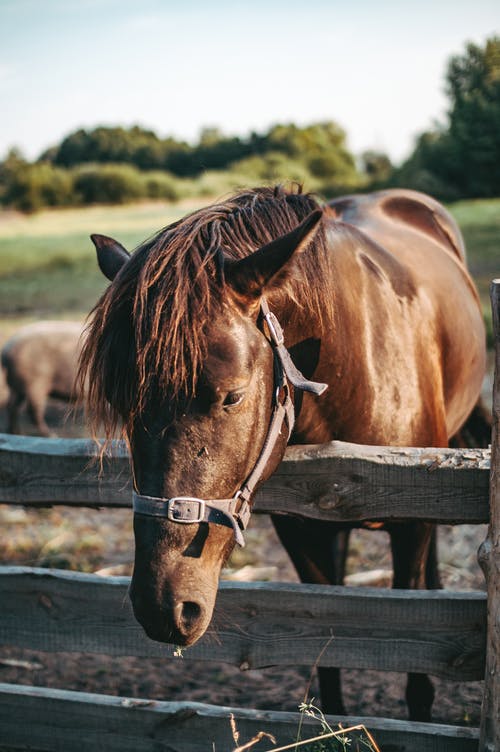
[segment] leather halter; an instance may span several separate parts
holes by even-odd
[[[251,512],[250,500],[264,472],[285,422],[287,426],[289,440],[294,424],[294,405],[290,393],[289,383],[296,389],[320,395],[327,389],[327,384],[314,382],[306,379],[295,366],[288,351],[285,347],[283,331],[275,315],[269,309],[267,302],[263,297],[261,304],[261,311],[263,319],[266,323],[274,358],[274,390],[272,414],[267,434],[259,456],[252,470],[243,484],[231,499],[213,499],[207,500],[194,497],[180,496],[167,499],[142,495],[133,491],[133,509],[136,514],[164,518],[176,523],[189,524],[204,522],[224,525],[233,529],[237,543],[243,547],[245,544],[242,532],[247,527]]]

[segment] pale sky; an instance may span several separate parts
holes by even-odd
[[[444,92],[446,65],[450,55],[463,53],[466,41],[483,44],[487,37],[500,33],[500,0],[244,0],[0,0],[0,159],[12,145],[19,147],[30,160],[77,128],[92,128],[98,125],[143,125],[163,137],[170,135],[190,141],[196,140],[203,126],[217,126],[229,135],[247,136],[252,129],[262,133],[276,122],[304,124],[333,119],[346,130],[350,149],[357,155],[367,149],[385,150],[396,163],[410,153],[415,136],[445,117],[447,102]]]

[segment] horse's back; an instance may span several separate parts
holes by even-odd
[[[51,346],[64,340],[77,341],[81,335],[82,331],[82,325],[73,321],[43,320],[24,325],[8,339],[2,350],[7,352],[32,341],[42,341],[51,345]]]
[[[414,289],[424,290],[438,307],[446,307],[451,300],[458,300],[475,312],[480,306],[479,296],[467,268],[465,246],[460,229],[451,214],[436,200],[424,194],[409,190],[391,189],[370,194],[352,195],[332,201],[327,208],[327,216],[357,232],[363,251],[383,265],[385,254],[387,267],[398,268],[400,275],[408,280]]]
[[[420,394],[428,392],[428,403],[442,395],[448,437],[454,434],[467,418],[478,397],[484,373],[485,359],[484,326],[479,298],[465,263],[465,248],[459,228],[447,210],[432,198],[413,191],[395,189],[369,194],[350,196],[332,201],[325,214],[354,239],[348,250],[337,254],[339,271],[356,268],[361,276],[355,288],[363,291],[365,331],[372,330],[364,339],[382,343],[387,353],[382,359],[374,349],[370,359],[379,364],[382,371],[389,361],[394,369],[402,367],[397,362],[406,361],[416,375]]]
[[[335,218],[366,230],[372,239],[374,234],[382,234],[385,248],[390,232],[398,234],[402,232],[420,234],[430,239],[447,251],[451,251],[465,265],[466,257],[465,247],[460,229],[452,215],[437,201],[428,195],[415,191],[404,189],[389,189],[373,193],[348,196],[333,200],[327,205]]]
[[[53,390],[65,394],[71,390],[76,373],[79,343],[83,329],[79,323],[70,321],[40,321],[22,327],[4,344],[1,354],[1,361],[6,373],[10,388],[24,392],[28,385],[40,380],[46,383],[47,393]]]

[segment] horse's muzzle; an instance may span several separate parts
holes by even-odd
[[[204,633],[210,621],[212,609],[200,599],[196,599],[192,594],[189,599],[183,599],[170,595],[165,597],[158,603],[156,599],[144,595],[143,591],[132,583],[130,594],[134,615],[143,628],[149,638],[159,642],[168,643],[180,646],[189,646],[198,640]]]

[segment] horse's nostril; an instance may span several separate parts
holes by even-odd
[[[192,625],[197,622],[200,617],[202,613],[202,609],[198,603],[189,601],[181,603],[181,616],[183,623],[187,626]]]

